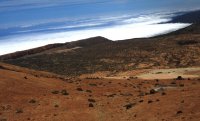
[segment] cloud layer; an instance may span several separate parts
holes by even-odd
[[[116,40],[121,40],[133,38],[142,38],[155,36],[160,34],[167,33],[183,28],[191,24],[173,23],[165,23],[166,22],[170,20],[171,15],[162,15],[156,14],[154,15],[143,15],[136,17],[131,16],[127,15],[123,16],[113,17],[95,19],[88,21],[83,22],[83,21],[76,25],[72,25],[56,27],[46,29],[55,29],[55,31],[51,32],[47,31],[40,33],[33,33],[34,30],[30,30],[30,33],[28,34],[25,32],[21,32],[25,34],[23,34],[6,37],[5,37],[0,40],[3,40],[0,45],[0,55],[10,53],[12,52],[24,50],[41,46],[54,43],[61,43],[73,41],[91,37],[98,36],[102,36],[115,41]],[[69,30],[64,30],[67,28],[73,28]],[[73,29],[77,27],[79,29]],[[162,23],[166,24],[160,24]]]

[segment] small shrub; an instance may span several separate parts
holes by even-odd
[[[166,93],[164,92],[162,92],[161,95],[166,95]]]
[[[154,101],[150,100],[149,99],[148,103],[152,103]]]
[[[36,103],[36,100],[32,99],[28,102],[31,103]]]
[[[184,112],[180,111],[177,111],[176,115],[177,114],[180,114]]]
[[[179,76],[175,79],[178,80],[183,80],[185,79],[181,77],[183,76]]]
[[[139,102],[141,103],[145,100],[141,100]]]
[[[170,83],[174,85],[177,83],[173,81],[173,82]]]
[[[56,90],[54,90],[50,93],[54,94],[58,94],[60,92]]]
[[[86,92],[91,93],[93,92],[90,90],[86,90]]]
[[[89,103],[89,107],[93,107],[95,106],[91,103]]]
[[[183,41],[178,41],[177,44],[179,45],[183,45],[181,46],[186,45],[198,44],[198,41],[194,40],[181,40]]]
[[[0,119],[0,121],[7,121],[7,119]]]
[[[156,92],[156,90],[155,89],[151,89],[150,92],[150,94],[155,94]]]
[[[93,99],[88,99],[89,102],[94,102],[92,103],[97,102]]]
[[[136,105],[136,103],[131,103],[124,106],[126,109],[129,109]]]
[[[162,74],[164,72],[156,72],[156,74]]]
[[[161,100],[157,99],[155,100],[158,102]]]
[[[56,105],[53,106],[56,107],[56,108],[60,106],[56,104]]]
[[[78,91],[83,91],[83,89],[81,88],[77,88]]]
[[[23,113],[23,110],[21,109],[17,109],[16,112],[17,114],[22,113]]]
[[[93,86],[97,86],[97,84],[93,84],[91,83],[88,85]]]
[[[69,94],[65,89],[61,91],[61,94],[64,95],[69,95]]]

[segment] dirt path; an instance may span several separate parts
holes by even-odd
[[[182,76],[184,78],[196,78],[200,77],[200,69],[199,67],[197,68],[185,68],[169,69],[156,69],[148,71],[148,72],[137,75],[138,78],[143,79],[173,79],[179,77],[177,76]]]

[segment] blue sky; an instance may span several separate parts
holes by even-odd
[[[139,12],[151,11],[162,10],[169,10],[188,9],[197,8],[200,4],[200,0],[0,0],[0,25],[5,28],[17,26],[26,26],[29,24],[39,24],[48,22],[52,22],[61,20],[70,19],[89,17],[93,17],[103,15],[117,15],[121,14],[130,13],[135,14]]]
[[[189,24],[179,24],[161,25],[160,23],[169,21],[175,12],[200,9],[200,0],[0,0],[0,54],[3,54],[40,46],[47,44],[65,42],[95,36],[104,36],[110,39],[115,40],[133,38],[148,37],[176,30],[186,26]]]

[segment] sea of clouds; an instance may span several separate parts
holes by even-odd
[[[167,23],[175,14],[157,14],[150,14],[134,16],[132,15],[114,16],[110,17],[106,16],[102,17],[86,19],[81,19],[71,22],[65,22],[65,19],[62,20],[63,24],[52,24],[52,22],[48,22],[51,24],[45,24],[45,26],[40,25],[40,27],[37,27],[38,25],[23,26],[19,29],[12,35],[0,38],[0,55],[33,48],[38,47],[49,44],[56,43],[62,43],[74,41],[97,36],[102,36],[109,39],[114,41],[135,38],[146,38],[155,36],[168,33],[188,26],[191,24],[181,23]]]

